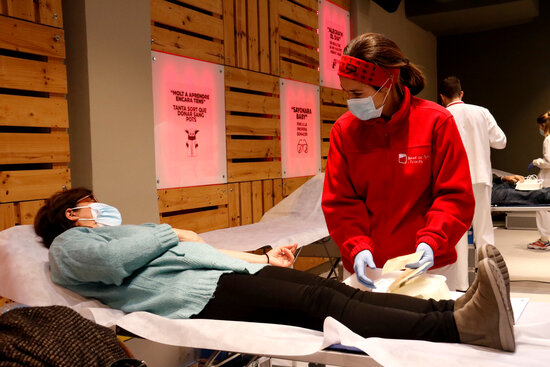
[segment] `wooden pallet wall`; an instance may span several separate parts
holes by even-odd
[[[319,45],[319,37],[317,32],[318,24],[318,0],[279,0],[278,6],[279,14],[278,24],[279,34],[280,76],[286,78],[317,85],[319,84],[319,55],[318,51]]]
[[[68,125],[66,68],[64,63],[65,55],[65,43],[62,19],[61,0],[2,0],[0,6],[0,230],[18,224],[32,224],[35,214],[45,199],[55,192],[70,187]]]
[[[335,122],[341,115],[347,111],[347,97],[345,91],[325,87],[321,87],[321,109],[320,113],[321,121],[321,158],[322,170],[325,171],[326,164],[330,143],[330,131]]]
[[[256,223],[264,213],[311,177],[282,179],[280,133],[279,76],[316,85],[319,81],[318,0],[151,0],[152,36],[152,49],[225,65],[226,144],[228,184],[163,190],[158,190],[161,222],[201,232],[228,227]],[[330,127],[347,104],[339,91],[323,88],[321,103],[323,169],[326,163]],[[336,4],[349,10],[349,0],[334,0]]]

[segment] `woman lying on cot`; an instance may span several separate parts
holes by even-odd
[[[457,300],[426,300],[395,294],[364,292],[341,283],[288,268],[293,262],[296,245],[277,247],[263,255],[217,250],[202,241],[194,232],[175,229],[166,224],[122,225],[118,209],[97,202],[90,189],[77,188],[54,194],[39,211],[35,220],[35,230],[49,249],[51,278],[56,283],[84,296],[97,299],[110,306],[127,312],[146,311],[170,318],[203,318],[280,324],[322,330],[324,319],[330,315],[361,336],[423,340],[441,342],[460,342],[509,351],[515,350],[512,315],[506,266],[496,248],[487,248],[480,255],[478,277],[468,292]]]

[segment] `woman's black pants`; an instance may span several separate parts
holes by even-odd
[[[280,324],[322,330],[324,319],[329,315],[363,337],[376,337],[423,340],[445,342],[459,342],[459,336],[453,315],[454,301],[450,300],[440,301],[426,300],[400,295],[384,293],[364,292],[339,282],[292,269],[271,266],[267,266],[254,275],[230,273],[221,276],[213,298],[200,313],[192,318],[203,318]]]

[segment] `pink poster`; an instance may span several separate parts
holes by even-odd
[[[283,173],[282,178],[298,177],[314,175],[321,171],[320,132],[320,101],[319,86],[286,79],[280,79],[281,133],[281,154]]]
[[[161,189],[226,183],[225,113],[224,80],[224,68],[220,65],[165,53],[153,51],[152,56],[154,115],[155,150],[157,180],[157,188]]]
[[[334,4],[327,0],[321,0],[319,10],[319,36],[320,46],[319,50],[320,62],[320,84],[329,88],[340,89],[340,85],[339,78],[337,74],[338,66],[338,61],[345,47],[350,42],[350,15],[348,11]]]

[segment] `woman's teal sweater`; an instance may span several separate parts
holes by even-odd
[[[108,305],[126,312],[145,311],[171,318],[187,318],[199,313],[213,296],[221,274],[233,272],[255,274],[266,264],[253,264],[225,255],[207,244],[195,242],[179,242],[176,234],[169,225],[144,224],[139,226],[133,225],[94,228],[78,227],[71,228],[54,239],[49,251],[51,277],[54,282],[87,297],[95,298]]]

